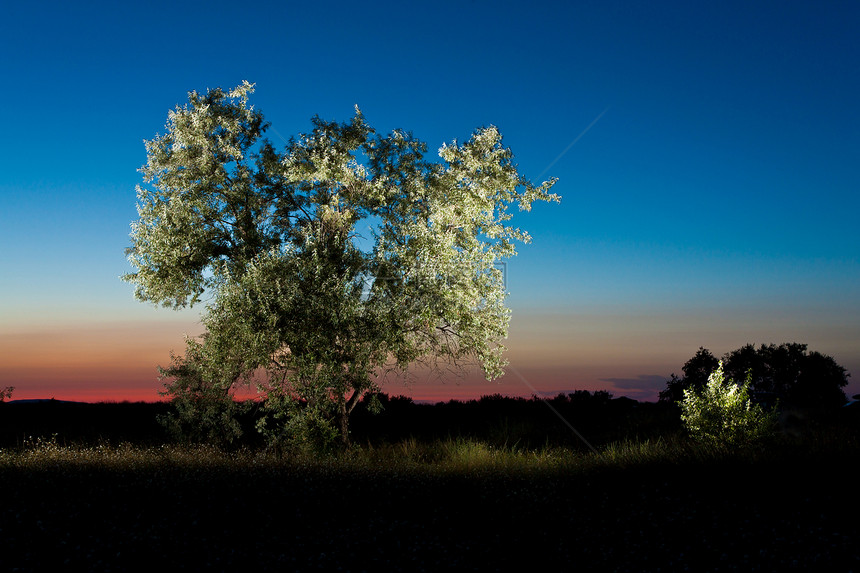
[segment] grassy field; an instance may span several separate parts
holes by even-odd
[[[0,477],[5,497],[0,512],[0,570],[46,570],[73,567],[96,571],[160,568],[200,571],[291,570],[396,571],[507,570],[525,558],[537,571],[560,564],[565,570],[638,571],[817,570],[838,571],[860,570],[857,515],[851,496],[859,448],[855,437],[829,434],[737,452],[701,447],[677,438],[603,444],[597,454],[560,448],[518,449],[466,438],[428,441],[403,440],[376,447],[368,445],[326,459],[284,455],[262,449],[221,450],[202,446],[81,445],[63,446],[50,439],[36,439],[0,451]]]

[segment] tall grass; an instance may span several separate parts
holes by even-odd
[[[549,446],[538,449],[496,446],[480,440],[460,438],[423,442],[411,438],[393,444],[356,446],[346,451],[326,456],[287,453],[271,449],[249,449],[227,450],[205,445],[178,445],[144,446],[127,444],[60,445],[56,438],[28,440],[16,448],[0,450],[0,467],[36,470],[80,466],[103,469],[130,471],[138,469],[181,468],[231,471],[259,468],[298,470],[311,469],[332,471],[397,472],[441,474],[474,474],[485,473],[534,475],[561,472],[585,472],[601,468],[631,468],[645,466],[711,463],[730,460],[750,462],[763,461],[817,452],[855,453],[859,450],[856,440],[823,435],[812,437],[802,443],[791,444],[785,441],[755,448],[731,448],[698,443],[679,437],[638,441],[628,440],[610,443],[594,453]]]

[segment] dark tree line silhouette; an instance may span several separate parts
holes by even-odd
[[[512,397],[495,394],[467,401],[452,400],[433,404],[414,403],[409,397],[379,395],[384,408],[381,413],[374,415],[363,409],[355,419],[355,441],[394,442],[412,438],[423,441],[462,437],[478,439],[499,447],[541,447],[546,445],[584,448],[584,444],[558,416],[575,428],[592,444],[599,445],[614,441],[655,438],[680,430],[680,421],[676,411],[669,405],[634,401],[625,397],[616,398],[606,391],[577,390],[569,393],[560,393],[553,398],[529,397]]]
[[[433,404],[413,402],[412,398],[379,393],[374,396],[383,407],[381,412],[373,413],[369,407],[370,396],[356,409],[351,435],[355,443],[362,445],[392,443],[412,439],[422,442],[461,438],[481,440],[493,446],[539,448],[547,445],[580,448],[584,445],[557,416],[556,412],[596,446],[618,440],[655,438],[677,431],[681,427],[678,416],[672,405],[640,402],[624,397],[616,398],[606,391],[577,390],[546,399],[537,397],[510,397],[494,394],[467,401],[453,400]],[[170,403],[86,403],[47,401],[34,403],[4,403],[0,417],[0,448],[20,445],[31,437],[51,438],[56,435],[60,443],[127,442],[154,445],[172,441],[171,436],[156,420],[171,410]],[[263,447],[265,443],[259,433],[252,431],[261,413],[250,406],[238,419],[244,430],[243,438],[231,446]],[[197,441],[208,441],[200,436]]]
[[[797,408],[815,410],[834,408],[845,404],[848,400],[842,388],[847,385],[849,373],[831,357],[815,351],[809,351],[806,344],[794,343],[784,343],[779,345],[763,344],[757,348],[751,343],[725,354],[722,359],[726,376],[739,383],[751,378],[750,386],[753,400],[768,406],[779,404],[781,408]],[[708,349],[700,347],[694,356],[684,364],[681,377],[672,374],[666,388],[659,396],[661,402],[679,403],[686,389],[701,391],[707,383],[709,375],[716,369],[720,361]]]
[[[683,376],[672,375],[657,403],[640,402],[624,397],[617,398],[607,391],[576,390],[547,399],[534,396],[530,398],[487,395],[475,400],[439,402],[435,404],[415,403],[411,398],[380,393],[366,396],[356,411],[351,436],[358,444],[394,443],[408,438],[423,441],[461,437],[478,439],[500,446],[540,447],[546,445],[582,446],[579,440],[557,414],[595,445],[621,440],[654,439],[681,431],[678,405],[686,389],[701,390],[721,360],[702,346],[682,367]],[[766,406],[778,405],[784,419],[799,412],[826,421],[860,423],[860,407],[840,408],[847,402],[844,391],[849,373],[831,357],[808,349],[806,344],[754,345],[748,344],[722,356],[726,376],[739,383],[751,376],[751,399]],[[105,403],[93,404],[61,402],[23,403],[0,402],[0,447],[19,445],[32,436],[52,437],[71,443],[107,441],[157,444],[172,440],[158,420],[170,411],[170,403]],[[258,404],[248,402],[237,422],[244,428],[243,439],[234,446],[263,446],[263,440],[254,429],[261,415]],[[371,413],[370,401],[381,403],[382,413]]]

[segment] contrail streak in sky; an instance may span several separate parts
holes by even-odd
[[[559,154],[535,179],[539,179],[557,163],[580,139],[598,122],[609,109],[609,107],[607,107]]]

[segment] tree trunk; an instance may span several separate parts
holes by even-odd
[[[347,449],[350,445],[349,432],[348,424],[349,426],[349,414],[347,407],[346,399],[345,398],[340,401],[338,414],[342,446]]]

